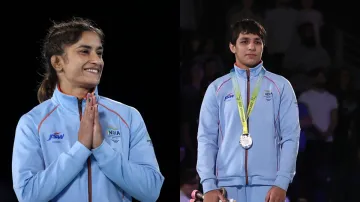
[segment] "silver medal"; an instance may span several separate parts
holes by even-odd
[[[246,135],[242,134],[240,137],[240,144],[244,149],[248,149],[252,146],[253,142],[251,137],[250,134]]]

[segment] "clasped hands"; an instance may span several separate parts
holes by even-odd
[[[86,97],[86,103],[85,110],[83,114],[81,119],[79,132],[78,134],[78,138],[79,142],[80,142],[89,149],[94,149],[98,147],[102,144],[103,140],[102,132],[101,127],[99,120],[98,105],[94,93],[88,93]]]

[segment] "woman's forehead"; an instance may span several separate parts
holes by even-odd
[[[97,33],[93,32],[90,32],[88,31],[83,33],[80,39],[77,43],[73,44],[74,47],[80,47],[96,49],[102,48],[102,43],[100,38]]]

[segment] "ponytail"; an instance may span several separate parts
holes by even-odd
[[[51,98],[55,89],[57,82],[57,75],[54,75],[52,79],[52,74],[46,74],[45,73],[44,78],[39,87],[37,94],[37,98],[40,103],[41,103]]]

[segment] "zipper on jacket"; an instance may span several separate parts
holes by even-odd
[[[88,174],[88,194],[89,202],[92,202],[92,184],[91,167],[91,161],[90,156],[87,160]],[[82,116],[82,103],[83,99],[78,99],[78,107],[80,120],[81,122]]]
[[[249,106],[250,96],[250,73],[249,69],[246,70],[247,78],[247,110]],[[248,149],[246,149],[245,152],[245,169],[246,181],[246,185],[248,185],[248,167],[247,163],[248,159]],[[247,123],[248,129],[250,132],[249,123],[249,118],[248,116]]]

